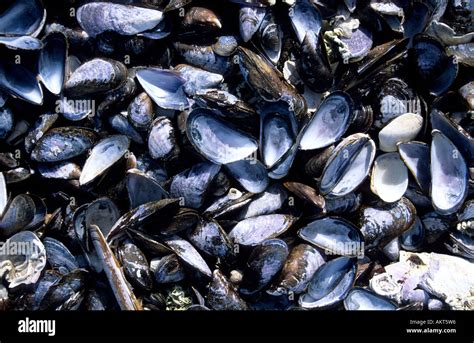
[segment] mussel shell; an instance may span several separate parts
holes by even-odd
[[[216,30],[222,28],[222,24],[216,14],[211,10],[206,8],[200,7],[192,7],[187,10],[185,15],[182,21],[182,24],[186,31],[196,31],[204,32]]]
[[[229,92],[213,88],[209,89],[197,90],[195,99],[199,104],[203,103],[201,107],[206,107],[213,110],[217,114],[231,121],[243,124],[247,128],[251,128],[253,121],[254,123],[257,115],[254,109],[248,104]],[[245,119],[251,120],[252,123],[244,123]]]
[[[159,233],[164,236],[169,236],[174,235],[181,232],[188,232],[196,227],[200,219],[199,213],[196,210],[187,208],[180,208],[174,215],[170,220],[170,223],[163,227],[159,229]]]
[[[378,311],[391,310],[396,310],[397,306],[392,302],[386,298],[380,296],[372,292],[365,289],[356,287],[351,290],[344,301],[344,305],[345,309],[350,311],[359,310],[374,310]]]
[[[241,211],[238,217],[239,219],[243,219],[272,213],[282,208],[288,198],[288,193],[279,183],[275,183],[268,186],[266,190],[254,198],[249,202],[245,206]]]
[[[10,145],[11,146],[16,146],[20,144],[22,139],[23,139],[29,128],[29,123],[25,120],[18,120],[15,125],[11,133],[7,139],[6,138],[6,143]]]
[[[292,293],[297,294],[302,293],[318,268],[325,263],[323,255],[315,248],[307,244],[299,244],[292,249],[275,284],[266,292],[273,295],[279,295]]]
[[[120,217],[120,213],[118,208],[112,200],[106,197],[102,197],[104,198],[99,198],[90,203],[85,210],[85,227],[89,227],[92,225],[97,225],[100,229],[104,236],[107,236],[109,232]]]
[[[0,35],[4,36],[35,36],[42,27],[46,18],[46,11],[41,1],[37,0],[26,0],[22,1],[14,1],[7,9],[3,8],[4,10],[0,16]]]
[[[171,1],[167,1],[167,3],[164,9],[164,11],[165,13],[170,12],[183,7],[191,3],[193,1],[191,0],[169,0]]]
[[[48,263],[53,269],[58,270],[60,274],[64,275],[80,267],[79,266],[75,258],[71,253],[67,247],[61,242],[55,239],[50,237],[43,238],[43,242],[45,249]]]
[[[265,7],[272,6],[276,4],[276,0],[230,0],[230,1],[235,3],[240,4],[247,6],[258,7]]]
[[[90,155],[84,165],[79,181],[80,185],[85,185],[90,183],[110,168],[126,154],[130,144],[130,140],[127,136],[121,135],[112,135],[100,141],[92,150]]]
[[[96,139],[95,133],[89,129],[77,127],[63,127],[50,129],[38,142],[31,154],[32,159],[38,162],[58,162],[70,159],[77,156],[81,155],[91,148]]]
[[[297,154],[298,150],[298,142],[296,141],[285,154],[281,157],[279,161],[272,166],[268,171],[269,177],[273,179],[281,179],[287,176],[292,166]]]
[[[474,200],[470,200],[466,201],[462,209],[457,215],[457,217],[458,221],[467,221],[470,219],[474,219]]]
[[[54,230],[58,230],[63,221],[62,215],[60,209],[56,209],[52,214],[48,214],[48,210],[45,201],[41,198],[35,195],[31,195],[34,201],[35,205],[35,214],[32,221],[25,227],[25,230],[34,230],[41,237],[43,237],[45,229]]]
[[[439,95],[445,92],[452,84],[457,76],[458,68],[457,59],[453,57],[448,57],[442,45],[434,38],[424,35],[416,35],[413,40],[413,52],[417,71],[424,82],[425,87],[429,89],[434,95]]]
[[[81,170],[80,166],[75,163],[67,161],[62,161],[64,162],[59,162],[54,164],[46,163],[42,164],[38,164],[38,171],[43,178],[70,180],[78,180],[81,174]]]
[[[336,91],[327,96],[321,104],[316,112],[300,133],[299,146],[300,150],[312,150],[326,147],[337,141],[343,136],[349,125],[353,117],[354,107],[353,101],[347,93]]]
[[[340,215],[353,213],[359,209],[362,203],[362,194],[357,192],[353,192],[344,196],[336,198],[327,198],[325,201],[325,208],[327,213],[335,215]]]
[[[51,270],[46,270],[42,277],[38,281],[35,285],[35,291],[32,302],[31,307],[34,310],[38,310],[40,304],[44,296],[52,285],[58,282],[61,276],[57,271]]]
[[[172,237],[164,239],[165,244],[168,245],[171,250],[185,263],[194,269],[206,276],[211,277],[212,275],[211,271],[209,267],[205,261],[194,247],[190,243],[183,239],[177,236],[172,236]]]
[[[302,51],[300,59],[297,62],[297,71],[308,88],[315,92],[321,93],[328,90],[332,87],[334,79],[326,50],[325,43],[321,35],[310,31],[308,31],[304,39],[302,45]]]
[[[169,197],[168,193],[154,180],[143,173],[137,170],[127,170],[126,182],[126,186],[128,191],[128,196],[130,204],[131,209],[135,208],[148,202],[161,200],[161,199]]]
[[[414,142],[403,143],[399,144],[398,148],[400,156],[405,164],[408,168],[414,177],[421,190],[426,194],[428,194],[430,189],[431,177],[429,170],[430,166],[430,147],[425,143],[412,141]]]
[[[413,204],[407,199],[403,197],[400,200],[392,204],[377,204],[373,206],[362,207],[358,216],[358,222],[361,231],[364,237],[366,249],[378,246],[382,248],[394,238],[399,236],[409,229],[413,224],[416,218],[416,210]]]
[[[17,64],[8,64],[0,63],[0,88],[11,95],[36,105],[42,105],[43,101],[43,91],[35,75],[30,71],[21,65]]]
[[[183,87],[187,95],[191,96],[196,95],[197,92],[203,90],[218,87],[222,83],[224,79],[222,75],[214,73],[209,72],[189,65],[183,64],[178,64],[175,68],[186,81]]]
[[[397,201],[405,194],[409,181],[407,168],[400,158],[399,153],[385,153],[376,158],[373,166],[370,185],[371,189],[379,198],[388,203],[391,203]]]
[[[250,255],[244,271],[244,276],[240,288],[240,293],[248,295],[253,294],[263,289],[282,268],[288,256],[289,252],[287,244],[283,241],[279,239],[270,239],[263,242],[259,245],[255,247]]]
[[[93,288],[85,295],[84,304],[84,308],[90,311],[103,311],[107,310],[110,306],[110,299],[105,293],[102,288]]]
[[[412,184],[413,185],[409,185],[405,194],[406,198],[410,200],[416,207],[423,211],[432,209],[431,199],[420,190],[417,186]]]
[[[44,296],[40,304],[39,310],[68,310],[77,309],[80,305],[83,299],[85,285],[88,273],[85,269],[77,269],[65,275],[64,275],[51,286]]]
[[[198,209],[203,205],[205,198],[208,194],[211,183],[216,177],[220,170],[220,166],[209,162],[202,162],[174,176],[171,182],[170,189],[170,195],[174,198],[179,198],[183,200],[185,206]]]
[[[444,215],[451,214],[457,211],[462,205],[467,195],[468,187],[468,169],[462,154],[450,140],[438,130],[433,130],[432,134],[431,153],[431,175],[432,179],[430,192],[432,200],[433,206],[437,212]]]
[[[214,310],[249,310],[248,305],[241,299],[239,295],[235,290],[232,285],[219,269],[216,269],[212,274],[212,279],[211,283],[209,287],[209,291],[206,297],[209,304]]]
[[[474,239],[466,235],[464,235],[458,232],[454,232],[449,235],[449,240],[446,242],[444,244],[447,249],[455,255],[462,257],[469,260],[474,260]]]
[[[402,234],[400,238],[400,242],[401,246],[404,250],[411,251],[417,251],[421,248],[424,243],[425,239],[425,229],[423,224],[419,217],[417,217],[414,223],[410,229]]]
[[[238,210],[242,208],[251,201],[251,193],[244,193],[235,188],[230,188],[226,194],[219,198],[208,207],[204,212],[204,216],[216,219],[223,217]]]
[[[139,144],[143,144],[144,142],[143,138],[138,131],[134,128],[130,122],[125,116],[121,114],[116,114],[118,115],[113,115],[108,118],[109,123],[112,128],[119,133],[127,136],[134,142]]]
[[[43,38],[44,46],[40,53],[38,63],[39,78],[48,90],[53,94],[58,95],[61,93],[65,79],[67,51],[68,47],[67,40],[64,34],[59,32],[54,32]]]
[[[260,193],[264,191],[269,184],[269,180],[268,176],[267,171],[264,166],[261,162],[255,159],[245,159],[227,164],[224,166],[231,176],[247,191],[253,193]]]
[[[470,42],[472,38],[472,32],[462,35],[457,35],[455,31],[452,27],[445,23],[439,21],[440,17],[438,17],[430,23],[430,24],[426,29],[426,33],[440,41],[444,46],[466,44]],[[444,6],[440,6],[441,8]],[[443,14],[443,10],[441,13]]]
[[[13,200],[8,204],[6,209],[0,221],[0,236],[5,237],[9,237],[19,232],[27,227],[34,219],[36,212],[36,207],[35,202],[32,197],[26,194],[20,194],[13,198]]]
[[[18,165],[20,165],[18,160],[13,153],[9,152],[5,152],[7,153],[0,153],[0,165],[4,167],[11,168],[15,168],[20,166]]]
[[[351,37],[341,37],[341,41],[347,48],[348,52],[347,55],[343,55],[343,62],[347,62],[351,63],[356,62],[362,60],[366,56],[367,56],[373,44],[372,32],[363,27],[359,27],[351,33]]]
[[[123,35],[134,35],[152,29],[160,23],[163,18],[162,12],[152,9],[134,6],[129,6],[118,4],[102,2],[96,2],[83,5],[77,11],[77,20],[81,26],[90,36],[95,37],[100,34],[107,31],[113,31]]]
[[[260,111],[260,147],[262,155],[262,160],[266,167],[270,168],[280,161],[296,141],[296,120],[293,112],[289,111],[287,106],[284,103],[268,104]]]
[[[151,99],[147,94],[148,93],[143,92],[136,96],[130,104],[128,108],[128,118],[132,124],[135,128],[142,131],[148,129],[153,120],[155,114],[153,107],[153,103]]]
[[[266,215],[263,215],[242,220],[230,231],[229,236],[235,243],[247,246],[254,246],[263,242],[264,240],[277,237],[289,229],[296,219],[296,218],[290,215],[278,214],[270,214]]]
[[[341,218],[333,217],[325,217],[327,218],[317,219],[306,225],[298,231],[298,236],[304,240],[324,250],[326,254],[333,254],[351,256],[359,256],[363,254],[363,245],[364,239],[358,228],[348,221]]]
[[[184,110],[190,105],[184,91],[184,87],[185,81],[178,72],[156,68],[147,68],[145,69],[141,69],[136,72],[137,78],[144,90],[154,101],[160,108],[175,110]]]
[[[94,250],[96,253],[98,262],[102,266],[108,281],[108,283],[121,310],[142,310],[142,305],[136,297],[130,285],[126,279],[123,271],[110,246],[107,242],[104,236],[97,225],[91,225],[87,229],[93,245]]]
[[[318,36],[322,26],[322,20],[321,15],[317,7],[312,3],[308,0],[301,1],[297,1],[289,10],[289,15],[293,28],[300,43],[303,43],[304,40],[309,31],[310,32]]]
[[[170,17],[165,16],[162,21],[151,30],[142,32],[137,34],[138,37],[143,37],[147,38],[151,40],[158,40],[163,39],[170,35],[172,31],[173,27],[173,23]]]
[[[150,263],[150,268],[154,275],[155,282],[159,284],[172,283],[178,282],[182,281],[185,277],[185,272],[176,254],[169,254],[161,258],[157,258],[153,259]]]
[[[97,255],[92,249],[90,249],[89,233],[85,224],[85,211],[88,205],[84,204],[76,208],[73,214],[71,220],[71,224],[73,231],[72,235],[79,245],[84,255],[83,255],[86,262],[93,270],[99,273],[103,270],[102,266],[98,260]]]
[[[52,127],[59,117],[57,113],[47,113],[40,116],[35,122],[33,127],[25,138],[25,149],[27,153],[31,153],[37,143],[50,128]]]
[[[420,299],[428,309],[453,304],[422,279],[403,294],[391,294],[390,287],[399,291],[405,279],[392,282],[384,276],[404,258],[415,268],[424,256],[405,251],[445,252],[454,259],[474,261],[474,205],[474,163],[472,89],[463,88],[470,82],[474,33],[466,33],[470,13],[458,4],[397,0],[354,0],[283,0],[274,7],[276,0],[230,0],[198,9],[205,1],[163,0],[66,1],[53,11],[52,0],[5,0],[0,6],[0,50],[5,52],[0,68],[0,216],[0,239],[37,246],[36,254],[0,254],[0,308],[56,310],[142,309],[157,310],[190,309],[241,310],[328,308],[345,302],[346,308],[416,309]],[[76,2],[77,18],[59,18]],[[353,286],[356,279],[358,286],[369,287],[384,298]],[[470,307],[469,300],[455,298],[460,307]],[[72,108],[78,103],[93,104],[93,108]],[[241,9],[239,21],[227,20]],[[415,177],[409,177],[399,155]],[[396,164],[382,165],[389,156]],[[434,34],[444,30],[451,39]],[[387,100],[396,107],[382,108]],[[396,13],[381,13],[389,6]],[[14,56],[18,65],[6,64]],[[423,27],[433,20],[430,30]],[[433,36],[416,35],[420,31]]]
[[[46,265],[47,258],[45,249],[43,244],[37,236],[33,232],[27,231],[22,231],[10,237],[5,243],[6,247],[16,247],[16,250],[5,249],[6,253],[2,254],[0,266],[0,274],[4,276],[8,283],[11,290],[20,285],[24,285],[35,284],[40,277],[42,272]],[[8,253],[14,251],[17,253],[11,255]]]
[[[248,42],[252,37],[258,30],[261,25],[267,11],[265,8],[242,6],[239,11],[239,24],[240,34],[244,42]]]
[[[133,238],[136,243],[140,245],[140,246],[144,251],[153,255],[154,256],[161,256],[170,254],[173,251],[163,243],[160,242],[153,237],[142,232],[134,229],[129,229],[128,231]]]
[[[146,258],[139,248],[135,244],[129,243],[120,246],[118,250],[118,256],[121,262],[124,273],[127,278],[132,284],[141,289],[150,291],[153,286],[153,280],[151,272]]]
[[[430,4],[426,4],[418,1],[413,3],[411,10],[407,14],[405,20],[403,24],[404,32],[404,37],[413,37],[414,35],[423,31],[431,19],[432,13],[432,8]]]
[[[107,240],[113,239],[123,233],[124,230],[136,229],[138,227],[149,223],[160,215],[167,214],[169,210],[173,214],[179,207],[179,199],[163,199],[158,201],[148,202],[133,209],[123,215],[118,219],[110,230],[107,236]]]
[[[420,115],[412,113],[405,113],[395,118],[391,121],[380,131],[378,136],[380,149],[385,152],[390,152],[397,151],[397,143],[405,143],[415,139],[421,130],[423,125],[423,119]]]
[[[200,109],[195,109],[189,116],[187,120],[186,129],[187,137],[196,149],[198,151],[209,160],[217,164],[225,164],[238,161],[247,157],[256,151],[258,148],[257,142],[247,134],[240,131],[218,118],[211,111]]]
[[[442,132],[463,154],[469,165],[474,164],[474,139],[463,128],[441,112],[437,110],[433,110],[430,115],[431,124],[433,129],[436,129]]]
[[[356,188],[364,181],[368,174],[375,156],[375,144],[368,135],[360,134],[354,134],[344,139],[335,149],[333,154],[329,159],[323,171],[320,184],[320,190],[321,194],[326,195],[337,196],[337,197],[346,195],[351,192]]]
[[[30,177],[34,172],[33,170],[22,167],[16,167],[16,168],[8,170],[3,172],[4,179],[7,184],[11,184],[24,181]]]
[[[225,36],[220,36],[218,37],[216,42],[211,46],[215,54],[224,57],[229,57],[234,54],[239,44],[239,43],[236,36],[232,35],[223,35]]]
[[[357,268],[356,259],[345,257],[339,257],[324,264],[318,268],[308,286],[307,293],[303,295],[299,298],[299,305],[305,308],[316,308],[320,309],[332,306],[343,300],[347,295],[352,287],[356,277],[356,272]]]
[[[396,237],[386,244],[382,249],[383,254],[391,261],[398,261],[400,257],[400,252],[401,246],[400,242],[401,238],[397,237]]]
[[[288,190],[303,200],[309,203],[322,212],[325,212],[325,204],[326,200],[320,195],[316,191],[316,190],[309,186],[298,182],[285,182],[284,185]]]
[[[109,91],[118,87],[125,82],[127,75],[127,69],[125,65],[119,61],[100,58],[96,58],[83,64],[72,73],[64,86],[64,93],[69,96],[74,97],[81,97],[103,93]]]
[[[244,78],[251,88],[265,100],[270,102],[285,101],[293,110],[296,116],[299,117],[306,115],[307,107],[305,99],[297,91],[294,87],[285,80],[278,70],[275,69],[273,65],[266,61],[260,56],[250,50],[240,46],[237,50],[240,70]]]
[[[95,114],[95,105],[94,100],[89,97],[91,96],[83,97],[82,99],[74,98],[68,98],[64,96],[57,100],[57,104],[56,111],[62,114],[62,116],[68,120],[76,122],[84,119],[89,116],[89,117],[93,117]]]
[[[459,65],[457,56],[449,56],[447,60],[445,68],[441,74],[437,79],[433,80],[430,84],[429,89],[431,93],[438,96],[444,93],[449,89],[456,79],[458,74],[459,69]]]
[[[122,83],[115,88],[109,90],[104,94],[96,110],[93,102],[92,110],[89,116],[94,116],[96,115],[101,119],[109,115],[115,114],[122,109],[124,110],[128,103],[137,95],[138,89],[138,84],[135,79],[136,73],[136,68],[130,68],[123,83]],[[82,109],[77,106],[69,106],[73,109],[68,111],[72,113],[67,116],[69,117],[78,117]],[[99,118],[95,118],[96,123]],[[122,115],[125,111],[121,111]],[[78,119],[70,119],[74,121]],[[76,114],[73,112],[79,112]]]
[[[188,236],[189,240],[200,250],[209,255],[229,262],[233,255],[233,245],[227,234],[216,221],[210,220],[201,220],[197,226]]]
[[[3,108],[5,104],[8,99],[8,93],[7,95],[4,91],[0,90],[0,108]]]
[[[164,117],[157,117],[151,125],[151,129],[148,138],[148,148],[150,156],[155,159],[167,160],[171,160],[176,158],[179,152],[179,148],[176,141],[175,135],[175,131],[171,122],[168,118]]]
[[[23,167],[18,167],[4,172],[4,176],[7,183],[7,184],[11,184],[21,182],[26,180],[31,177],[34,172],[32,169],[28,169]]]
[[[209,72],[220,74],[225,74],[231,65],[228,58],[219,55],[215,53],[212,46],[205,46],[193,44],[187,44],[179,42],[174,42],[174,47],[187,63],[205,70]]]
[[[43,42],[36,38],[30,36],[10,37],[4,37],[0,36],[0,44],[3,45],[9,49],[16,50],[16,49],[27,50],[38,50],[42,49],[44,45]]]
[[[282,43],[283,33],[280,26],[276,21],[273,13],[270,11],[268,11],[262,22],[258,31],[259,41],[263,51],[270,61],[275,64],[279,61],[282,49]]]

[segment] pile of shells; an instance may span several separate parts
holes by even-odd
[[[5,0],[0,5],[0,223],[0,308],[15,310],[259,310],[315,309],[378,310],[415,309],[474,309],[474,2],[467,0],[218,0],[132,0],[102,1]]]

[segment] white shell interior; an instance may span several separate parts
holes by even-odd
[[[236,130],[210,115],[204,114],[198,115],[188,122],[188,130],[190,138],[197,149],[207,158],[211,161],[218,164],[225,164],[237,161],[247,157],[257,150],[258,146],[255,140],[241,132]]]
[[[379,146],[382,151],[387,152],[392,152],[397,151],[397,143],[404,142],[402,143],[408,142],[416,138],[422,127],[423,123],[423,119],[420,115],[412,113],[406,113],[397,117],[387,124],[379,133]]]
[[[376,194],[384,201],[389,203],[397,201],[403,196],[408,186],[409,179],[408,178],[408,171],[405,165],[401,159],[398,153],[388,153],[381,155],[375,160],[372,172],[371,181],[371,189]]]
[[[367,176],[367,172],[370,167],[372,163],[375,152],[375,147],[373,141],[369,141],[357,154],[351,162],[351,165],[333,189],[330,194],[334,196],[342,196],[346,195],[352,191],[361,184],[366,177]]]
[[[349,106],[343,97],[337,95],[333,96],[329,96],[321,105],[308,125],[304,130],[300,142],[300,150],[310,150],[322,148],[328,146],[341,138],[347,128],[350,116],[350,108]]]
[[[128,137],[120,135],[115,135],[102,140],[93,148],[89,157],[85,163],[79,181],[82,186],[92,181],[119,160],[126,152],[129,146],[130,142]]]

